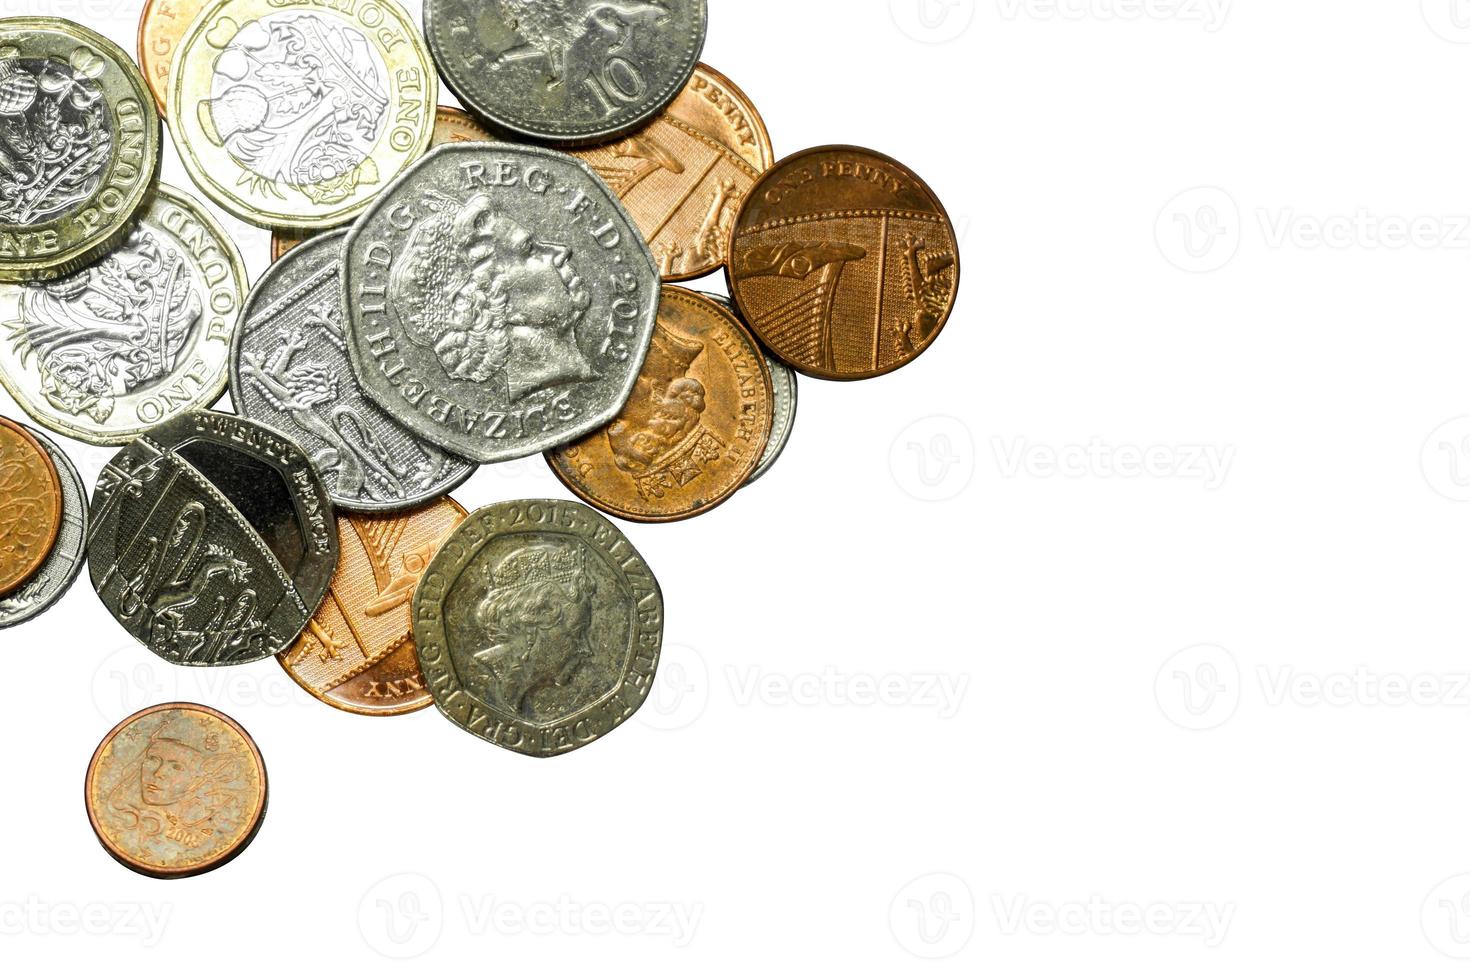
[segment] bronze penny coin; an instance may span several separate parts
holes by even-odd
[[[54,465],[45,448],[19,423],[0,417],[0,595],[5,595],[23,585],[44,563],[50,553],[62,525],[62,487]]]
[[[145,0],[139,20],[137,45],[139,65],[157,104],[160,115],[167,115],[167,95],[171,70],[175,51],[187,30],[205,4],[205,0]]]
[[[267,806],[267,776],[261,754],[248,733],[229,717],[203,705],[178,702],[149,707],[123,720],[107,734],[93,755],[86,774],[85,799],[89,820],[104,848],[119,862],[138,873],[160,878],[176,878],[205,873],[235,858],[250,842],[258,830]]]
[[[760,459],[770,434],[775,407],[771,381],[759,345],[727,307],[705,296],[677,286],[664,286],[650,349],[629,401],[613,422],[581,440],[546,453],[553,471],[569,489],[597,508],[631,521],[668,522],[694,517],[724,502],[747,481]]]
[[[327,596],[293,647],[278,658],[285,670],[312,695],[335,708],[362,715],[399,715],[425,708],[433,702],[422,675],[412,633],[412,596],[422,575],[445,540],[469,514],[450,498],[444,497],[419,509],[379,516],[364,515],[338,516],[340,559]]]
[[[446,143],[473,141],[491,141],[495,138],[478,122],[461,110],[442,105],[437,108],[434,129],[431,136],[430,148]],[[273,262],[278,260],[290,249],[311,237],[311,233],[295,233],[278,230],[272,233],[271,256]]]
[[[727,274],[733,299],[753,330],[778,358],[805,374],[832,380],[857,380],[885,374],[913,360],[933,343],[949,316],[956,297],[959,273],[958,248],[952,224],[937,197],[916,174],[891,157],[858,147],[830,146],[800,152],[779,162],[765,174],[745,202],[735,225]]]
[[[617,194],[648,241],[665,282],[687,280],[713,272],[725,264],[732,226],[747,194],[775,159],[765,124],[747,96],[730,79],[701,63],[686,87],[666,110],[643,128],[612,144],[569,151],[587,162]]]

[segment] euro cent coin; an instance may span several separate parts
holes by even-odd
[[[456,725],[503,748],[540,758],[561,755],[601,738],[628,719],[647,699],[658,667],[664,626],[663,598],[654,575],[631,542],[607,520],[579,502],[553,500],[524,500],[499,503],[476,512],[450,536],[423,576],[413,601],[415,639],[424,676],[438,709]]]
[[[196,17],[174,55],[168,102],[175,107],[170,127],[186,170],[208,197],[243,220],[270,228],[324,229],[345,223],[428,148],[439,84],[423,41],[408,13],[394,0],[326,4],[313,0],[217,0]]]
[[[150,428],[188,411],[212,406],[226,388],[230,346],[248,287],[247,274],[236,245],[201,204],[183,192],[161,184],[138,222],[120,246],[109,255],[63,279],[46,283],[0,284],[0,324],[6,328],[7,343],[0,344],[0,382],[32,418],[53,431],[97,445],[122,445]]]
[[[856,380],[882,375],[903,366],[928,349],[947,321],[957,294],[959,274],[958,244],[949,218],[936,196],[916,174],[894,159],[870,150],[835,145],[804,151],[779,162],[765,174],[745,202],[735,226],[727,274],[733,300],[750,327],[778,358],[803,373],[830,380]]]
[[[138,873],[158,878],[181,878],[210,871],[233,859],[254,839],[267,808],[268,780],[261,753],[249,734],[230,717],[203,705],[178,702],[149,707],[123,720],[107,734],[92,757],[85,779],[85,800],[89,820],[105,850],[120,863]]]
[[[120,452],[102,471],[93,497],[88,559],[91,580],[106,609],[132,635],[165,661],[186,666],[235,665],[278,655],[296,640],[325,595],[339,555],[335,515],[326,490],[306,454],[290,439],[273,429],[240,417],[194,411],[148,432]]]
[[[109,250],[125,235],[154,184],[162,135],[159,115],[140,72],[129,56],[105,37],[61,18],[0,18],[0,204],[0,281],[46,280],[76,270]]]
[[[28,430],[50,457],[60,482],[62,495],[62,523],[56,539],[44,563],[16,589],[0,598],[0,629],[16,626],[41,614],[65,594],[74,582],[84,561],[88,521],[88,511],[84,484],[73,464],[54,442],[40,432]]]
[[[376,200],[348,233],[345,258],[349,353],[361,386],[387,413],[433,444],[476,462],[493,463],[524,457],[580,437],[610,421],[627,399],[646,354],[658,306],[659,277],[640,233],[610,190],[582,161],[552,150],[498,143],[461,143],[439,146]]]
[[[706,0],[425,0],[424,11],[425,34],[440,72],[463,104],[498,129],[543,142],[574,144],[607,141],[640,125],[671,103],[689,80],[702,51],[707,29]]]
[[[47,451],[23,425],[0,416],[0,596],[4,596],[20,587],[44,565],[61,529],[63,498],[59,476]]]

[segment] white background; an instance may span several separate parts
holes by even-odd
[[[0,798],[0,945],[6,968],[242,977],[320,969],[355,978],[403,974],[398,956],[479,976],[1043,976],[1462,975],[1470,952],[1470,793],[1464,771],[1470,704],[1470,167],[1470,4],[1450,0],[1112,0],[713,0],[706,60],[735,79],[762,109],[780,154],[831,141],[867,144],[906,160],[947,202],[964,241],[962,298],[944,335],[922,359],[889,378],[846,386],[805,380],[791,449],[767,478],[708,516],[677,526],[627,528],[664,584],[669,641],[655,696],[637,718],[599,743],[555,761],[524,759],[460,732],[436,713],[372,720],[329,710],[298,691],[273,662],[207,672],[173,670],[127,638],[83,581],[47,616],[0,637],[8,694],[0,720],[8,783]],[[82,808],[82,772],[99,737],[130,710],[177,696],[222,708],[254,733],[271,768],[271,809],[256,843],[226,869],[185,882],[153,882],[117,866],[95,843]],[[456,496],[466,505],[564,493],[539,458],[483,471]],[[56,13],[92,23],[132,50],[138,10],[133,0],[3,0],[6,13]],[[230,221],[255,276],[267,261],[267,236]],[[90,485],[109,453],[66,442]],[[170,150],[165,178],[188,186]]]

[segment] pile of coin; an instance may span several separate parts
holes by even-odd
[[[147,0],[141,9],[138,62],[87,28],[52,18],[0,18],[0,380],[38,426],[117,451],[88,499],[74,468],[44,435],[0,418],[0,627],[37,615],[65,591],[86,559],[95,593],[124,629],[166,662],[196,668],[274,659],[317,699],[348,712],[392,716],[434,705],[460,728],[520,754],[554,757],[601,738],[637,711],[652,689],[663,637],[663,595],[629,537],[599,512],[634,522],[675,522],[715,509],[772,467],[794,429],[797,372],[832,381],[872,378],[907,364],[934,343],[957,297],[958,245],[943,207],[917,174],[885,155],[851,146],[818,147],[777,161],[760,115],[737,85],[699,60],[707,31],[705,0],[424,0],[423,33],[397,1]],[[206,706],[167,703],[126,718],[101,743],[86,776],[88,814],[107,851],[134,870],[164,878],[203,872],[228,861],[251,840],[267,805],[265,763],[243,727]],[[447,496],[482,466],[538,455],[580,500],[505,500],[470,513]],[[196,190],[221,210],[273,231],[272,266],[251,285],[236,245],[195,197],[157,181],[163,119]],[[724,270],[729,297],[675,285]],[[468,111],[440,105],[440,77]],[[233,415],[211,410],[228,388]]]

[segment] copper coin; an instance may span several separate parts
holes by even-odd
[[[62,487],[53,462],[44,448],[22,425],[0,416],[0,596],[21,587],[43,564],[50,553],[62,525]]]
[[[293,647],[278,658],[287,672],[311,694],[333,707],[363,715],[399,715],[430,706],[433,698],[424,682],[412,633],[412,597],[419,580],[444,541],[468,516],[466,511],[446,496],[420,509],[383,516],[338,516],[341,556],[328,595]]]
[[[722,503],[746,482],[758,463],[771,432],[774,401],[770,377],[757,342],[726,307],[712,299],[677,286],[664,286],[650,349],[630,399],[614,422],[577,442],[546,453],[549,464],[564,484],[585,501],[615,516],[639,522],[668,522],[696,516]]]
[[[437,108],[434,129],[431,136],[430,147],[448,143],[472,141],[493,141],[494,137],[479,123],[463,111],[455,108],[441,105]],[[296,234],[279,230],[272,233],[271,248],[271,257],[274,262],[296,245],[311,237],[310,233]]]
[[[569,151],[591,165],[620,198],[649,243],[665,281],[689,280],[714,271],[725,264],[731,231],[740,207],[756,182],[775,160],[765,124],[746,95],[730,79],[701,63],[687,86],[667,109],[642,129],[613,144]]]
[[[205,4],[205,0],[145,0],[139,21],[137,46],[139,63],[148,86],[154,96],[160,115],[166,115],[169,78],[175,51],[188,28]]]
[[[737,218],[727,271],[732,297],[754,331],[779,359],[804,373],[829,380],[857,380],[885,374],[911,361],[930,346],[950,315],[957,293],[959,272],[957,240],[945,209],[926,184],[903,164],[873,150],[831,145],[798,153],[776,164],[759,182]]]
[[[102,845],[115,859],[136,872],[160,878],[175,878],[204,873],[228,862],[248,845],[258,830],[267,806],[267,777],[262,757],[253,740],[236,721],[204,705],[179,702],[145,708],[122,721],[101,741],[87,769],[85,796],[89,819]]]

